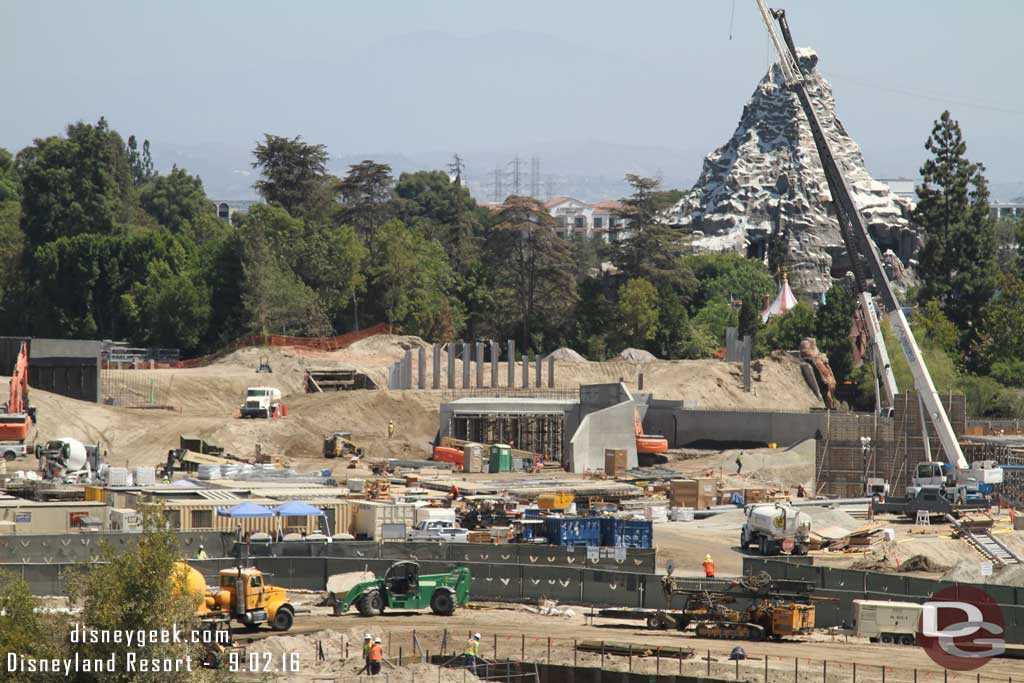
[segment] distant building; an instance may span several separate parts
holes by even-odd
[[[592,204],[567,196],[560,196],[545,202],[545,206],[558,224],[556,229],[561,236],[583,235],[589,237],[598,237],[606,241],[616,241],[627,236],[623,230],[623,220],[617,215],[622,207],[620,202],[613,200],[599,202]]]
[[[223,220],[230,222],[232,216],[237,213],[246,213],[250,210],[251,206],[259,202],[252,200],[222,200],[216,199],[212,201],[212,207],[216,215]]]
[[[917,199],[916,188],[918,181],[910,178],[901,177],[899,178],[882,178],[878,181],[885,184],[890,188],[891,192],[897,196],[911,201],[916,203]]]
[[[1009,217],[1024,217],[1024,201],[1013,201],[1009,202],[990,202],[990,211],[992,216],[996,218]]]

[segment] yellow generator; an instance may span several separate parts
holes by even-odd
[[[538,495],[538,507],[542,509],[565,509],[574,502],[574,494],[561,492],[563,493],[546,493]]]
[[[805,635],[813,632],[815,621],[815,605],[795,603],[784,603],[773,606],[771,610],[771,635],[777,638],[786,636]]]

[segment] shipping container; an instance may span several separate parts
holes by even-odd
[[[650,549],[653,545],[653,522],[646,520],[630,520],[614,518],[601,518],[601,545],[608,547],[620,547]]]
[[[549,517],[544,520],[544,533],[550,544],[566,546],[601,546],[602,518],[592,517]]]

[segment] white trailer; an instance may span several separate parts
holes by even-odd
[[[857,636],[869,638],[871,642],[879,642],[891,644],[913,645],[916,641],[922,609],[922,605],[914,603],[855,599],[853,603],[853,630]]]

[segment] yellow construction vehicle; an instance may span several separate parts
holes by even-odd
[[[324,436],[323,445],[323,457],[331,459],[343,456],[352,456],[361,457],[363,454],[363,449],[355,444],[352,439],[352,434],[347,432],[335,432],[332,434]]]
[[[237,567],[221,570],[219,574],[219,589],[212,593],[207,590],[205,579],[199,571],[187,564],[179,562],[177,566],[180,573],[179,584],[183,590],[197,597],[196,615],[205,621],[220,618],[233,619],[250,628],[258,628],[261,623],[269,623],[274,631],[288,631],[294,623],[295,607],[289,603],[285,588],[266,585],[263,574],[258,569]]]

